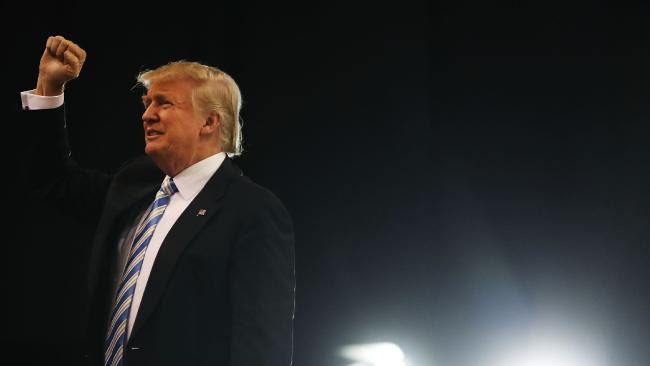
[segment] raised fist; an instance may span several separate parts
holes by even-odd
[[[65,83],[77,77],[78,77],[86,58],[86,52],[76,44],[68,40],[61,36],[53,36],[48,38],[45,49],[41,58],[39,66],[39,74],[37,83],[36,94],[45,95],[58,95],[62,93]]]

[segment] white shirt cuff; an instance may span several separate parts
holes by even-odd
[[[21,96],[22,104],[23,109],[33,110],[46,109],[52,109],[57,108],[64,104],[64,94],[56,96],[43,96],[34,94],[35,89],[32,90],[21,92]]]

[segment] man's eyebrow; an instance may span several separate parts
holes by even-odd
[[[163,95],[159,94],[156,94],[152,96],[147,95],[143,95],[142,98],[143,103],[146,104],[152,103],[152,101],[156,101],[156,102],[160,103],[166,99],[167,98]]]
[[[170,99],[167,95],[158,93],[160,94],[148,95],[143,95],[142,98],[143,102],[148,103],[152,102],[153,101],[157,101],[159,104]]]

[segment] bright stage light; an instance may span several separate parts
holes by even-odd
[[[541,332],[508,344],[504,344],[500,347],[502,352],[488,364],[491,366],[608,366],[604,350],[597,342],[589,342],[587,337],[575,337],[563,332]]]
[[[549,343],[545,344],[540,344],[530,345],[523,349],[513,351],[506,355],[502,360],[498,362],[498,366],[598,366],[599,364],[588,353],[583,350],[572,349],[566,344],[562,345]]]
[[[406,366],[404,354],[398,345],[387,343],[354,344],[342,347],[339,353],[343,357],[355,363],[347,366]]]

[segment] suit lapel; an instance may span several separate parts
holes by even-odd
[[[91,254],[88,278],[88,287],[89,295],[92,299],[99,284],[108,280],[111,261],[106,258],[113,258],[117,237],[123,225],[132,225],[134,215],[141,211],[137,207],[144,207],[151,202],[164,176],[148,157],[137,158],[113,179],[105,204],[104,214],[97,229]]]
[[[220,209],[222,205],[222,198],[233,177],[242,174],[227,157],[219,168],[206,184],[206,185],[180,216],[175,223],[165,238],[155,259],[137,315],[130,339],[134,339],[134,336],[146,321],[158,304],[170,279],[176,263],[186,247],[200,230]]]

